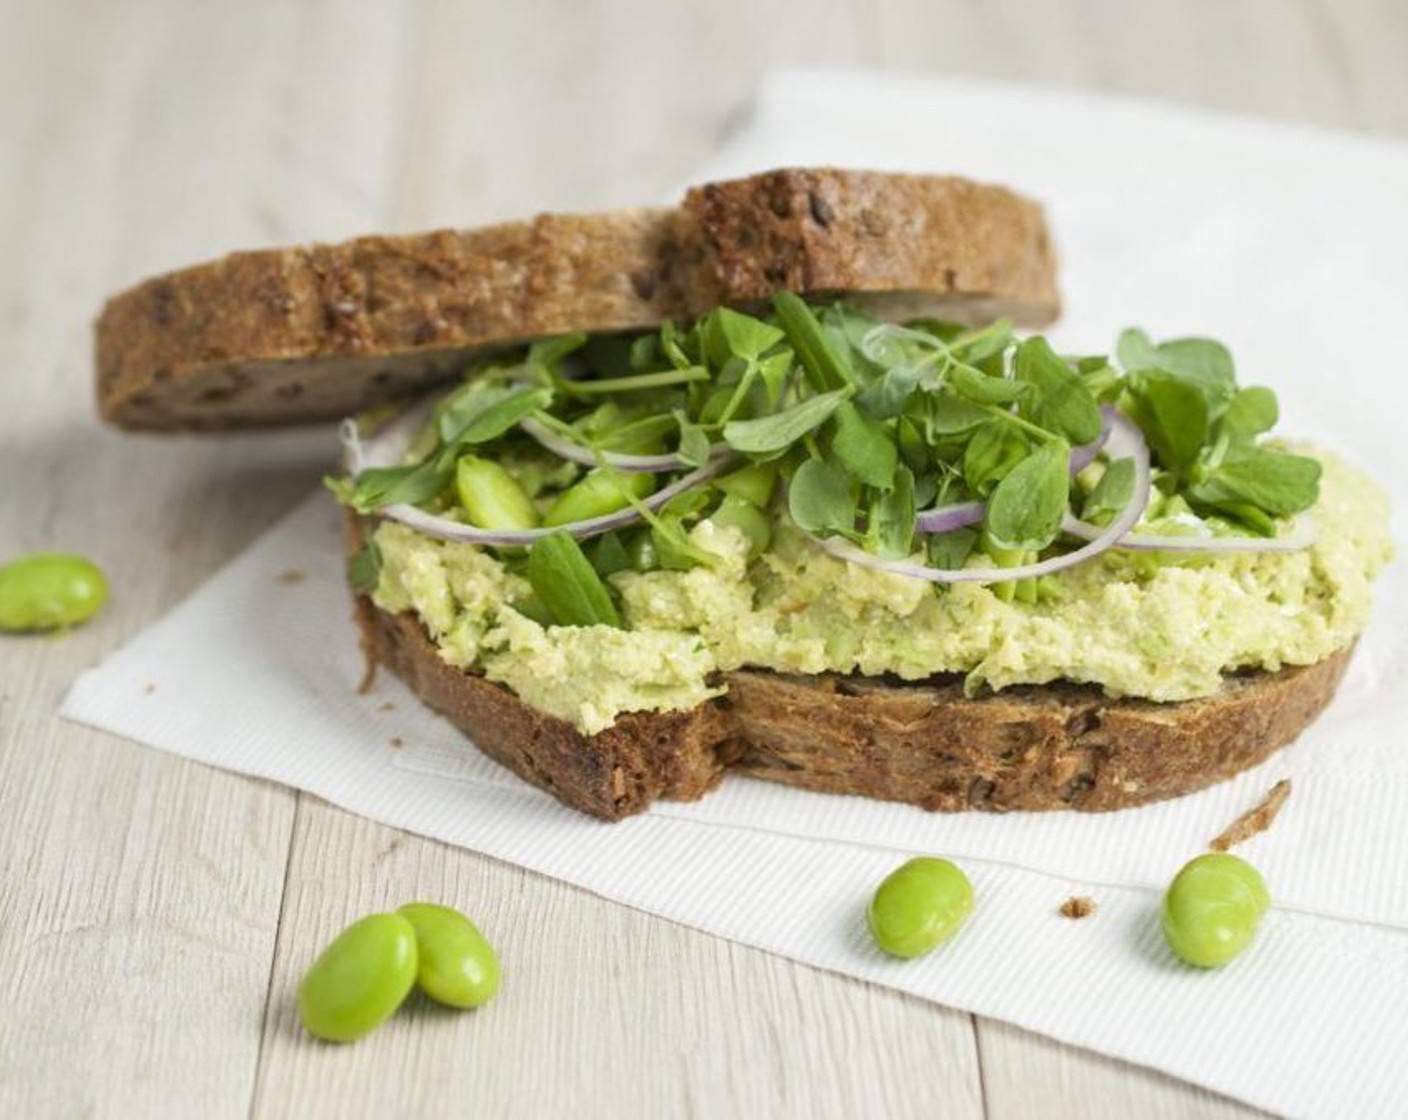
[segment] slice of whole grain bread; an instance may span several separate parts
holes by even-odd
[[[531,339],[580,330],[598,332],[654,327],[666,319],[690,320],[721,304],[755,307],[781,289],[819,297],[841,294],[889,319],[927,314],[979,324],[1005,314],[1025,326],[1042,326],[1058,314],[1054,255],[1040,206],[1006,189],[957,178],[824,169],[789,169],[692,188],[679,208],[581,216],[552,214],[475,230],[360,238],[339,244],[244,252],[147,280],[111,298],[96,323],[97,400],[104,419],[128,429],[233,429],[335,419],[455,377],[471,356]]]
[[[641,811],[657,798],[696,800],[720,781],[726,770],[809,789],[911,803],[932,810],[1113,810],[1186,794],[1227,778],[1260,761],[1298,736],[1331,699],[1350,657],[1350,648],[1310,666],[1228,676],[1215,696],[1173,704],[1108,699],[1098,688],[1065,684],[1011,688],[990,697],[967,698],[958,678],[916,683],[838,676],[791,676],[750,669],[723,674],[728,694],[686,712],[624,714],[606,731],[587,737],[563,720],[536,711],[505,687],[446,664],[414,614],[386,614],[360,597],[355,608],[368,661],[387,666],[493,759],[575,809],[612,821]]]

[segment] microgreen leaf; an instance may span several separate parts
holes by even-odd
[[[849,384],[855,380],[854,372],[838,351],[812,311],[802,299],[793,293],[784,291],[773,296],[773,305],[778,319],[801,363],[818,390],[835,389]]]
[[[363,595],[371,595],[378,586],[383,566],[383,557],[375,541],[367,537],[363,546],[349,558],[347,565],[347,577],[350,584],[357,593]]]
[[[815,459],[808,459],[799,466],[789,485],[788,494],[789,513],[798,527],[813,533],[836,531],[848,533],[853,531],[856,511],[851,479],[839,468]]]
[[[1006,378],[988,375],[968,365],[954,365],[947,370],[946,378],[948,385],[963,399],[979,404],[1007,404],[1029,394],[1031,387],[1027,384]]]
[[[965,332],[952,339],[949,345],[950,352],[955,359],[975,366],[994,358],[1000,358],[1013,343],[1013,323],[1005,318],[1001,318],[982,328]]]
[[[1017,379],[1032,386],[1034,393],[1023,405],[1023,411],[1034,424],[1063,435],[1073,444],[1082,444],[1094,439],[1100,432],[1101,420],[1096,400],[1079,376],[1052,349],[1045,339],[1038,336],[1018,344],[1014,361],[1014,374]]]
[[[990,421],[990,414],[980,407],[954,396],[939,394],[929,398],[926,416],[926,429],[930,439],[965,436]]]
[[[1153,369],[1140,371],[1131,376],[1130,384],[1137,406],[1133,414],[1162,465],[1175,471],[1182,471],[1193,463],[1209,436],[1210,419],[1207,399],[1197,385],[1167,371]]]
[[[738,451],[753,454],[769,454],[785,450],[824,423],[851,394],[850,389],[837,389],[806,398],[781,411],[754,419],[730,421],[723,429],[723,439]]]
[[[711,451],[711,443],[703,429],[689,420],[683,410],[676,409],[673,415],[679,426],[680,434],[678,453],[680,459],[691,466],[701,467],[707,462]]]
[[[1206,400],[1209,420],[1216,420],[1230,403],[1236,390],[1234,365],[1230,353],[1224,345],[1214,340],[1194,337],[1170,340],[1156,346],[1142,330],[1130,329],[1122,333],[1117,343],[1117,357],[1127,372],[1158,370],[1196,387]]]
[[[892,434],[881,421],[875,420],[860,410],[853,401],[845,400],[838,405],[834,415],[837,427],[832,446],[837,461],[845,470],[862,483],[886,491],[894,485],[898,453]]]
[[[975,528],[965,527],[930,536],[928,540],[928,556],[930,564],[937,568],[948,570],[961,569],[977,545],[980,532]]]
[[[1082,506],[1082,518],[1102,525],[1106,519],[1123,511],[1128,505],[1134,494],[1135,480],[1134,464],[1133,459],[1123,458],[1110,462],[1096,485],[1086,497]]]
[[[533,343],[529,346],[526,359],[527,364],[541,366],[552,369],[565,357],[583,347],[587,341],[587,335],[583,333],[573,333],[540,340]]]
[[[759,375],[766,389],[768,408],[774,407],[781,396],[788,376],[795,363],[795,353],[789,348],[785,348],[758,361],[756,365]]]
[[[475,397],[460,398],[452,406],[441,413],[437,423],[440,435],[445,444],[476,445],[498,438],[531,414],[548,406],[552,399],[552,392],[546,389],[528,389],[491,394],[487,392]]]
[[[747,362],[757,359],[783,339],[784,335],[782,330],[760,319],[726,308],[720,308],[714,313],[713,321],[729,351],[732,355]]]
[[[1239,390],[1230,403],[1220,422],[1220,432],[1232,439],[1248,438],[1270,430],[1277,422],[1279,413],[1276,395],[1270,388],[1254,386]]]
[[[357,512],[368,513],[386,506],[401,504],[417,505],[433,498],[440,494],[448,484],[453,467],[452,459],[442,462],[438,455],[421,464],[367,469],[358,476],[352,488],[349,503]]]
[[[1302,511],[1313,505],[1318,497],[1321,466],[1316,459],[1262,447],[1233,445],[1209,478],[1189,488],[1190,498],[1218,508],[1229,508],[1238,503],[1250,504],[1275,517],[1285,517]]]
[[[1011,426],[1001,421],[990,419],[977,428],[964,450],[962,468],[965,481],[975,493],[985,493],[1021,461],[1027,457],[1030,447],[1029,441]]]
[[[908,467],[901,466],[895,471],[892,488],[878,494],[870,506],[866,532],[866,539],[870,551],[887,558],[902,558],[910,555],[915,531],[916,509],[914,477]]]
[[[566,626],[606,625],[621,628],[622,621],[606,587],[584,554],[578,542],[565,531],[558,531],[536,542],[529,552],[525,573],[536,597],[544,606],[557,625]]]
[[[1044,442],[1008,472],[995,488],[989,501],[985,519],[985,529],[993,544],[1000,549],[1035,551],[1046,547],[1055,539],[1068,506],[1069,484],[1069,446],[1062,440]]]

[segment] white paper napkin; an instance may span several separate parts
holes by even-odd
[[[810,794],[736,778],[696,805],[660,805],[646,816],[609,827],[571,813],[487,761],[386,674],[367,697],[352,693],[361,668],[343,586],[337,510],[317,494],[189,600],[75,685],[64,714],[179,754],[304,788],[360,814],[506,858],[677,921],[1134,1060],[1294,1116],[1398,1115],[1408,1087],[1408,753],[1399,746],[1408,706],[1408,590],[1395,567],[1384,584],[1373,625],[1335,706],[1298,745],[1251,773],[1195,797],[1120,814],[932,815],[907,807]],[[789,74],[767,84],[754,119],[697,178],[800,162],[955,171],[1011,182],[1048,201],[1064,254],[1065,344],[1087,350],[1108,346],[1121,325],[1219,334],[1233,345],[1244,377],[1277,387],[1287,427],[1340,445],[1392,486],[1408,476],[1395,416],[1405,400],[1382,344],[1408,304],[1408,150],[1385,143],[1064,93],[835,74]],[[1244,849],[1266,873],[1278,903],[1255,950],[1218,973],[1198,974],[1173,963],[1156,930],[1158,892],[1173,870],[1286,774],[1296,787],[1275,828]],[[978,886],[979,908],[962,937],[928,959],[899,965],[870,948],[860,915],[871,885],[909,850],[961,856]],[[1073,892],[1094,895],[1100,910],[1081,922],[1057,917],[1056,908]]]

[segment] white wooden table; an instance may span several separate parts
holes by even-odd
[[[71,678],[170,608],[315,485],[332,452],[328,432],[138,440],[98,429],[90,406],[88,322],[105,293],[146,273],[243,246],[653,201],[682,179],[739,116],[759,75],[775,64],[850,64],[1083,85],[1408,135],[1408,6],[1393,0],[1209,0],[1205,3],[720,0],[618,2],[454,0],[0,0],[0,555],[59,546],[99,558],[117,590],[111,609],[94,625],[63,638],[0,640],[0,1117],[659,1116],[1233,1117],[1252,1113],[1197,1089],[1007,1027],[722,942],[497,862],[356,819],[305,795],[205,768],[57,721],[53,710]],[[510,987],[483,1013],[453,1016],[420,1003],[359,1045],[333,1049],[302,1037],[289,1007],[293,984],[316,950],[351,918],[417,896],[441,899],[475,914],[511,963]]]

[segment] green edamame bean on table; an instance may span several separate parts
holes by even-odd
[[[478,928],[463,914],[451,908],[430,903],[418,902],[399,907],[398,913],[408,920],[415,929],[418,952],[418,983],[422,991],[440,1003],[459,1008],[474,1008],[482,1005],[495,995],[499,987],[501,971],[497,954]]]
[[[41,632],[76,626],[88,621],[100,611],[108,599],[108,583],[102,571],[87,558],[67,553],[37,553],[18,558],[0,567],[0,632]]]
[[[393,913],[372,914],[349,926],[321,954],[302,979],[297,992],[297,1006],[304,1026],[312,1034],[327,1041],[350,1042],[370,1032],[393,1014],[411,991],[417,977],[418,955],[415,928],[405,916]]]
[[[1208,969],[1224,964],[1248,947],[1271,900],[1262,876],[1246,861],[1230,853],[1214,852],[1198,856],[1185,865],[1173,879],[1165,895],[1162,910],[1162,928],[1170,948],[1183,962]]]
[[[916,857],[903,864],[888,875],[876,890],[867,913],[868,926],[878,946],[891,955],[909,958],[927,953],[954,935],[970,913],[973,905],[973,889],[965,873],[949,860],[931,857]]]

